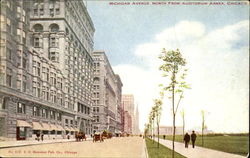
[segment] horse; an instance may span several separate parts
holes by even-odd
[[[97,133],[93,135],[93,142],[99,141],[102,142],[104,141],[103,136],[102,134],[97,134]]]
[[[83,141],[85,139],[86,142],[86,136],[84,132],[78,132],[80,133],[76,132],[75,135],[76,141]]]

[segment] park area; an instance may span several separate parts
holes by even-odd
[[[212,134],[210,135],[206,135],[203,137],[204,141],[204,145],[203,147],[207,148],[221,151],[240,155],[245,156],[248,154],[249,150],[249,134]],[[202,136],[200,135],[197,136],[196,145],[202,147]],[[175,139],[177,143],[178,142],[183,142],[183,136],[181,135],[177,135]],[[166,136],[167,141],[168,140],[172,140],[172,136]],[[159,137],[163,139],[163,136],[161,136]],[[190,144],[191,146],[191,141]]]
[[[171,156],[172,150],[168,148],[163,145],[159,144],[159,149],[157,146],[157,142],[152,140],[153,139],[146,138],[146,144],[148,152],[148,154],[149,158],[170,158]],[[176,151],[175,154],[175,158],[186,158],[186,157],[182,155],[177,153]]]

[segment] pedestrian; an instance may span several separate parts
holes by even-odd
[[[195,131],[192,131],[191,137],[192,145],[193,149],[195,147],[195,143],[196,139],[197,135],[196,137]]]
[[[67,139],[70,139],[70,133],[67,134]]]
[[[44,134],[42,132],[41,137],[41,141],[43,141]]]
[[[188,145],[190,140],[190,136],[187,132],[184,137],[185,147],[186,148],[188,148]]]
[[[39,130],[36,134],[38,142],[40,139],[40,134]]]
[[[166,135],[163,135],[163,139],[165,140]]]

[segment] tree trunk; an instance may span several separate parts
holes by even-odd
[[[174,110],[175,112],[174,103],[174,95],[175,97],[174,93],[175,87],[174,88],[174,84],[173,82],[172,89],[172,101],[173,115],[173,132],[172,147],[172,158],[174,158],[175,148],[174,149],[175,145],[174,146],[175,139],[175,114]]]
[[[185,126],[185,119],[183,115],[183,136],[184,138]]]
[[[155,142],[154,137],[154,119],[153,121],[153,137],[152,135],[153,140],[153,144],[154,144],[154,140]]]
[[[157,130],[158,134],[157,132],[158,136],[158,146],[157,146],[159,149],[159,123],[157,124],[158,128],[157,126],[158,132]]]
[[[204,132],[204,120],[202,123],[202,146],[204,146],[203,134]]]

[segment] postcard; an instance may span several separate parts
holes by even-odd
[[[10,0],[1,0],[0,69],[0,157],[40,157],[145,158],[241,158],[249,156],[249,2],[244,0],[207,0],[201,1],[191,0]]]

